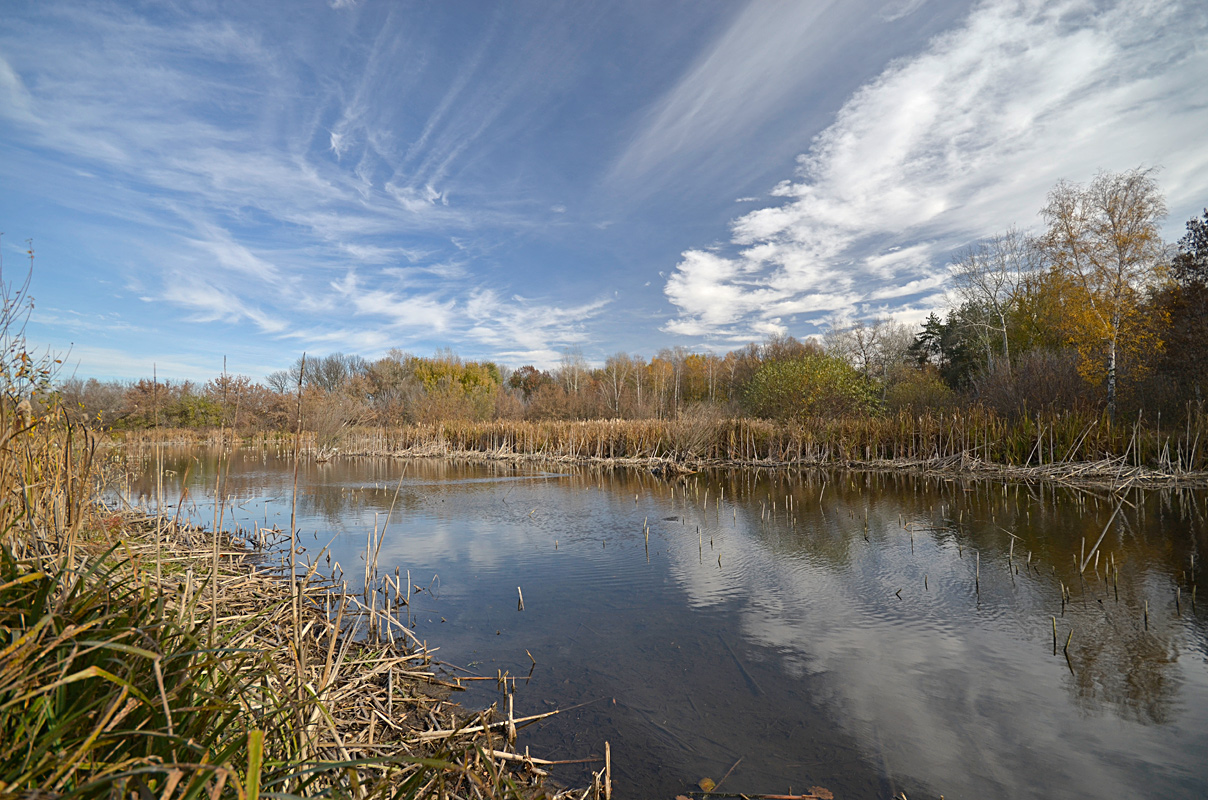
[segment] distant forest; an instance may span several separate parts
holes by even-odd
[[[68,379],[57,385],[63,402],[77,419],[95,428],[120,430],[227,427],[246,432],[292,429],[296,417],[300,382],[304,425],[380,426],[474,420],[669,419],[700,405],[728,415],[798,422],[854,415],[948,413],[979,406],[1008,418],[1075,411],[1172,422],[1203,414],[1208,386],[1208,212],[1187,222],[1185,235],[1175,245],[1162,241],[1159,226],[1167,211],[1151,171],[1100,174],[1087,186],[1060,182],[1047,196],[1042,234],[1029,237],[1013,229],[991,236],[957,255],[951,266],[953,304],[944,315],[932,314],[918,330],[880,318],[831,329],[816,341],[776,337],[720,355],[675,346],[648,358],[619,352],[594,369],[578,351],[568,351],[554,370],[464,360],[448,350],[426,358],[395,350],[376,360],[340,353],[306,359],[257,381],[244,375],[221,375],[204,384],[143,380],[132,382]]]

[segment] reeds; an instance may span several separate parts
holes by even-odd
[[[191,528],[161,517],[106,508],[97,501],[98,477],[93,436],[57,410],[50,396],[33,409],[12,382],[0,396],[0,750],[0,795],[34,798],[155,796],[165,800],[315,796],[349,798],[455,796],[466,798],[602,797],[607,781],[602,769],[586,789],[556,794],[542,783],[550,764],[515,753],[490,711],[471,715],[452,703],[426,648],[409,639],[364,637],[365,608],[307,567],[288,577],[252,546],[259,536]],[[512,714],[509,731],[523,723]]]
[[[559,421],[500,420],[488,422],[454,420],[440,423],[352,429],[345,433],[342,452],[349,455],[467,456],[496,459],[529,458],[566,462],[593,461],[635,462],[672,469],[679,465],[725,464],[899,467],[910,466],[925,470],[980,472],[1002,471],[1067,482],[1126,483],[1158,483],[1208,474],[1208,415],[1189,414],[1185,425],[1175,430],[1152,427],[1139,420],[1122,423],[1088,412],[1060,412],[1009,418],[978,406],[960,412],[819,418],[796,423],[686,413],[677,419]],[[194,444],[228,442],[230,434],[169,431],[128,432],[123,441],[136,449],[159,441]],[[243,445],[287,452],[295,449],[294,433],[258,433],[241,441]],[[313,433],[303,432],[298,439],[300,452],[314,458],[330,458]]]
[[[468,715],[446,700],[427,651],[371,642],[359,636],[359,605],[344,597],[331,602],[330,589],[312,573],[301,577],[297,594],[276,573],[255,568],[256,557],[234,539],[222,542],[223,567],[217,581],[195,581],[182,568],[209,563],[208,533],[172,527],[172,557],[165,559],[166,582],[157,585],[145,565],[153,561],[155,519],[127,516],[121,525],[132,538],[103,553],[84,540],[78,567],[48,569],[14,558],[7,547],[0,556],[0,626],[10,644],[0,656],[0,792],[52,796],[101,797],[151,793],[160,797],[251,797],[259,793],[305,795],[425,797],[439,788],[466,797],[546,797],[537,761],[508,752],[509,744],[482,715]],[[212,585],[219,591],[217,639],[209,634]],[[303,636],[295,638],[292,598],[300,599]]]
[[[899,466],[910,465],[925,469],[977,471],[1007,470],[1064,481],[1133,482],[1140,480],[1159,481],[1208,471],[1208,458],[1201,443],[1208,431],[1208,418],[1197,418],[1178,431],[1157,431],[1137,422],[1113,425],[1106,417],[1071,412],[1009,419],[990,411],[976,408],[962,413],[821,418],[801,424],[781,424],[766,420],[730,419],[452,422],[350,432],[345,452],[352,454],[403,454],[413,456],[443,456],[472,454],[495,459],[534,457],[554,461],[630,461],[672,464],[774,464]]]

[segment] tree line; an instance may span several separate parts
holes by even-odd
[[[245,376],[222,375],[204,384],[147,380],[120,382],[71,379],[60,383],[60,393],[79,418],[95,426],[115,429],[228,427],[246,431],[290,429],[300,386],[305,426],[315,431],[461,420],[668,419],[699,407],[721,414],[801,422],[813,418],[876,414],[950,412],[976,405],[1009,417],[1076,410],[1173,420],[1203,412],[1208,374],[1208,212],[1187,222],[1187,233],[1175,244],[1164,242],[1159,229],[1167,208],[1152,171],[1100,173],[1088,184],[1057,183],[1040,212],[1044,229],[1032,236],[1010,227],[959,252],[951,263],[951,307],[930,315],[917,331],[884,318],[832,325],[818,340],[778,336],[722,354],[667,347],[649,359],[621,352],[592,367],[578,350],[567,350],[556,368],[545,370],[527,364],[513,370],[490,361],[464,360],[448,349],[426,358],[394,349],[376,360],[340,353],[299,360],[259,382]]]

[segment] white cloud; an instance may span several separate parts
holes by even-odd
[[[7,114],[19,120],[29,122],[32,117],[30,112],[31,98],[21,78],[4,58],[0,55],[0,105],[7,109]]]
[[[650,180],[674,155],[688,153],[704,155],[709,149],[740,138],[792,102],[791,97],[816,76],[815,70],[823,66],[818,45],[838,32],[843,4],[830,0],[824,2],[749,3],[708,51],[704,53],[672,91],[653,107],[644,125],[614,165],[614,177],[638,177]]]
[[[490,347],[499,357],[532,364],[540,368],[551,368],[559,362],[561,349],[587,341],[586,324],[599,315],[610,301],[602,299],[573,306],[564,306],[538,302],[518,296],[506,302],[493,290],[479,290],[471,294],[463,310],[472,322],[466,333],[468,337]]]
[[[466,314],[484,282],[480,231],[490,228],[511,234],[532,222],[480,188],[469,203],[455,203],[447,176],[491,145],[491,127],[564,59],[556,39],[529,31],[544,47],[523,61],[523,76],[492,68],[499,42],[489,33],[480,40],[477,55],[450,74],[427,69],[423,35],[410,29],[424,16],[388,13],[369,47],[332,61],[322,49],[259,31],[265,18],[254,11],[225,20],[192,22],[141,15],[122,5],[100,2],[65,15],[59,8],[18,21],[26,28],[6,38],[0,64],[0,122],[9,123],[15,144],[48,152],[47,165],[67,164],[75,174],[100,174],[106,186],[101,212],[141,226],[123,279],[134,295],[198,322],[247,323],[275,338],[373,350],[477,330],[471,341],[503,346],[512,329],[525,331],[524,351],[549,351],[583,331],[555,306],[509,302],[473,322]],[[399,123],[399,97],[413,104],[424,128],[417,140]],[[447,79],[425,111],[421,92],[407,92],[416,82]],[[333,8],[349,9],[354,2],[334,2]],[[375,326],[356,330],[349,319]]]
[[[330,134],[330,150],[336,155],[337,159],[341,158],[351,145],[347,134],[332,131]]]
[[[220,322],[233,323],[248,320],[264,333],[277,334],[284,332],[289,327],[285,321],[244,300],[229,289],[213,285],[199,276],[178,275],[168,282],[162,294],[158,298],[193,311],[189,320],[196,322]]]
[[[256,255],[249,249],[235,240],[229,232],[217,226],[199,222],[197,228],[204,238],[187,240],[214,258],[212,264],[247,277],[255,278],[261,281],[271,281],[279,278],[280,273],[275,266]]]
[[[391,327],[419,329],[442,333],[450,328],[457,304],[451,300],[443,300],[433,294],[403,293],[379,289],[364,289],[355,273],[348,272],[343,280],[331,283],[331,287],[348,301],[357,315],[384,318]]]
[[[449,206],[447,192],[438,191],[430,183],[420,187],[404,186],[390,182],[385,185],[385,191],[395,199],[401,207],[410,213],[418,215],[426,214],[436,206]]]
[[[562,348],[586,341],[586,325],[600,314],[609,301],[601,300],[569,306],[547,303],[515,295],[505,298],[493,289],[477,288],[454,294],[445,289],[426,292],[415,289],[414,276],[424,270],[388,270],[396,288],[368,288],[356,273],[350,272],[330,285],[341,306],[353,316],[377,320],[370,330],[344,329],[317,336],[301,331],[289,334],[293,338],[303,338],[310,342],[361,348],[361,352],[374,352],[399,344],[399,338],[435,337],[472,343],[493,357],[545,367],[556,366]]]
[[[897,62],[857,92],[799,160],[799,178],[781,183],[773,193],[783,204],[756,210],[735,220],[729,252],[687,251],[664,288],[679,314],[663,330],[684,335],[738,337],[781,327],[780,319],[790,313],[838,311],[865,300],[886,300],[933,292],[942,281],[948,253],[961,244],[1009,226],[1031,222],[1047,191],[1060,178],[1087,179],[1099,168],[1120,170],[1160,162],[1173,210],[1201,200],[1193,195],[1208,183],[1208,156],[1202,146],[1202,132],[1208,129],[1208,96],[1201,76],[1208,74],[1208,10],[1194,6],[1157,2],[1102,4],[992,1],[980,4],[959,27],[934,39],[920,55]]]

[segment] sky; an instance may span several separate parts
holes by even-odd
[[[23,281],[34,249],[28,341],[63,358],[65,376],[205,380],[227,369],[259,379],[307,354],[354,353],[374,359],[394,347],[421,356],[449,347],[465,358],[551,368],[570,350],[597,364],[620,350],[649,357],[669,345],[721,352],[776,334],[811,337],[839,321],[888,317],[912,324],[945,305],[952,254],[1011,226],[1036,231],[1046,194],[1058,180],[1086,183],[1098,172],[1154,167],[1170,210],[1163,232],[1173,242],[1208,200],[1208,3],[1175,1],[887,0],[534,0],[181,2],[6,0],[0,14],[0,228],[5,282]]]

